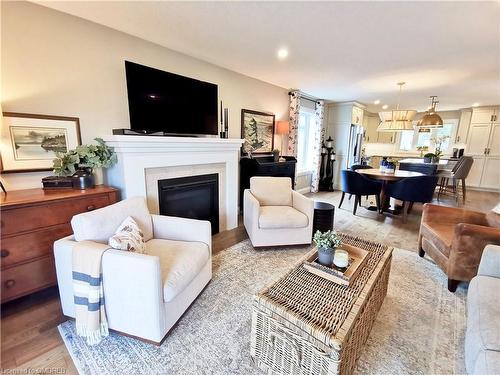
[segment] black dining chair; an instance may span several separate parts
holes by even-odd
[[[427,175],[432,175],[436,174],[438,165],[436,164],[423,163],[423,164],[408,163],[400,162],[399,167],[400,170],[412,171],[421,173]]]
[[[373,169],[373,167],[368,165],[359,164],[355,164],[350,167],[350,168],[353,172],[354,171],[361,169]],[[352,194],[350,194],[348,199],[350,200],[352,196]],[[368,196],[366,196],[366,199],[368,199]]]
[[[438,180],[438,176],[420,176],[414,177],[405,178],[397,182],[386,185],[385,192],[387,196],[403,201],[403,223],[406,223],[408,213],[410,212],[415,202],[422,203],[432,202],[433,196]]]
[[[356,214],[357,207],[361,205],[361,195],[375,195],[376,199],[377,211],[380,212],[380,195],[382,187],[382,183],[368,178],[352,170],[341,170],[341,184],[342,196],[338,207],[340,208],[343,202],[346,193],[354,195],[355,199],[353,210],[353,214]]]

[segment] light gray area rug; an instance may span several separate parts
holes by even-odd
[[[213,257],[214,272],[213,279],[160,347],[122,336],[113,333],[97,346],[89,347],[76,334],[73,320],[59,325],[59,330],[79,372],[87,374],[263,374],[252,365],[249,353],[252,296],[258,290],[276,279],[294,265],[309,248],[299,248],[264,250],[255,251],[247,239]],[[465,289],[460,287],[454,295],[446,290],[446,277],[431,261],[419,258],[414,252],[396,249],[393,256],[388,293],[357,366],[356,374],[465,374],[463,354],[463,345],[465,325]]]

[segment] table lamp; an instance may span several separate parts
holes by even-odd
[[[281,153],[283,157],[283,145],[284,135],[289,133],[289,122],[287,121],[277,121],[276,126],[276,133],[280,135],[281,137]]]

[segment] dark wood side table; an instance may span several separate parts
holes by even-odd
[[[313,234],[318,230],[322,232],[325,232],[333,229],[334,217],[334,213],[335,207],[331,204],[324,202],[316,201],[314,205],[313,233]]]

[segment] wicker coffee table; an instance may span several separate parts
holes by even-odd
[[[319,375],[348,374],[353,372],[355,363],[368,336],[386,294],[392,255],[392,248],[373,242],[342,234],[343,242],[369,251],[368,258],[356,278],[348,286],[340,285],[308,272],[300,263],[276,282],[255,295],[252,316],[251,355],[256,365],[269,374]]]

